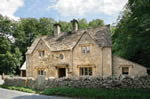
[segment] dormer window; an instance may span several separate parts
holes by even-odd
[[[39,55],[40,57],[44,57],[45,52],[43,51],[39,51]]]

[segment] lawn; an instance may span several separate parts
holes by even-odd
[[[4,85],[0,85],[1,88],[5,88],[11,90],[16,90],[29,93],[37,93],[37,91],[27,87],[15,86],[10,86],[3,84]]]

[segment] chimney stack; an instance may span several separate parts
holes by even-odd
[[[71,22],[73,27],[73,31],[78,31],[78,21],[75,19],[74,18]]]
[[[54,25],[54,35],[57,36],[61,33],[60,26],[61,28],[61,25],[57,23],[55,24]]]

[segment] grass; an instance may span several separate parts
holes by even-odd
[[[1,88],[5,88],[11,90],[15,90],[24,92],[33,93],[37,93],[37,91],[27,87],[15,86],[11,86],[4,84],[2,85],[0,85]]]
[[[97,99],[150,99],[150,89],[130,89],[132,88],[124,89],[112,89],[96,88],[73,88],[59,87],[55,88],[47,89],[43,91],[39,92],[37,90],[33,90],[33,89],[26,87],[14,86],[10,86],[3,84],[5,85],[0,85],[1,88],[7,88],[5,89],[15,90],[31,93],[36,93],[46,95],[54,95],[59,96],[76,97],[82,98]]]
[[[42,94],[47,95],[58,95],[62,96],[77,97],[81,97],[98,99],[150,99],[150,90],[146,89],[112,89],[96,88],[98,89],[90,88],[52,88],[50,89],[44,90],[42,93]]]

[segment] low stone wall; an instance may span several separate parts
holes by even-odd
[[[17,77],[8,77],[6,78],[5,79],[5,84],[10,85],[21,86],[25,86],[25,79],[27,78]]]
[[[28,80],[27,85],[30,88],[41,90],[48,88],[63,87],[80,88],[150,88],[150,77],[146,76],[144,77],[134,78],[134,79],[127,77],[114,79],[110,78],[105,79],[99,78],[81,78],[77,79],[69,78],[53,79],[46,79],[45,81],[44,77],[40,77],[36,79],[30,78],[12,78],[6,78],[5,80],[5,84],[12,85],[21,86],[25,86],[25,79],[26,79]]]

